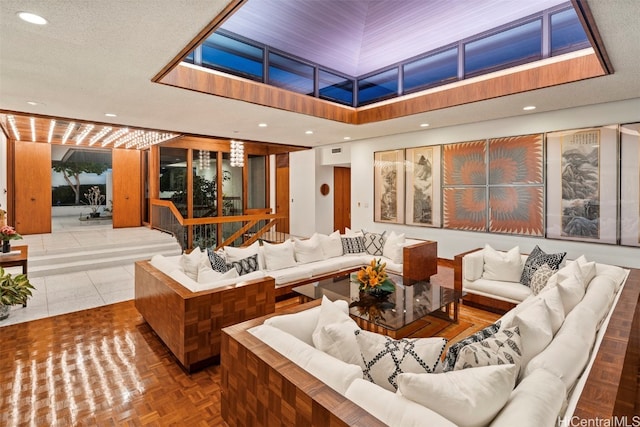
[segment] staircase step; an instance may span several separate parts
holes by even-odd
[[[88,248],[76,248],[59,251],[29,254],[29,264],[30,270],[36,267],[42,266],[64,264],[86,261],[96,262],[104,258],[111,258],[115,256],[125,257],[131,255],[137,255],[141,254],[149,257],[156,253],[181,253],[180,247],[174,240],[173,242],[153,243],[133,246],[129,245],[116,244],[112,245],[104,245],[98,248],[94,247]]]

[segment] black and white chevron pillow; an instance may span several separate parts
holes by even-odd
[[[207,252],[209,260],[211,264],[211,268],[215,271],[223,273],[227,272],[230,268],[228,267],[224,258],[215,252],[214,248],[207,248]]]
[[[364,364],[363,375],[364,379],[368,380],[388,390],[396,392],[397,386],[397,377],[402,373],[430,373],[434,372],[446,345],[447,340],[443,338],[419,338],[395,340],[389,337],[364,330],[355,330],[355,334]]]
[[[258,259],[258,253],[248,257],[240,260],[239,261],[235,261],[227,265],[229,269],[235,268],[240,276],[259,270]]]
[[[453,370],[457,360],[459,352],[464,346],[478,342],[495,335],[499,330],[501,321],[497,321],[497,322],[453,344],[448,348],[447,354],[443,363],[443,367],[445,372]]]
[[[521,344],[521,338],[518,325],[499,332],[492,336],[481,341],[464,346],[460,351],[454,369],[457,370],[476,367],[507,364],[514,364],[519,368],[523,352]]]

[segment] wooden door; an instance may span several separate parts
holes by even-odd
[[[286,214],[286,220],[279,220],[275,230],[284,233],[289,233],[289,153],[276,154],[276,213]]]
[[[342,234],[345,230],[345,227],[351,227],[351,210],[351,199],[350,168],[340,167],[334,167],[334,229],[339,230]]]
[[[52,174],[51,161],[51,148],[49,144],[33,142],[14,141],[14,151],[13,168],[14,174],[15,228],[21,234],[32,234],[51,233],[51,220],[52,198],[51,178]]]
[[[135,227],[141,225],[142,186],[141,173],[141,154],[139,150],[129,149],[112,149],[113,208],[113,228]]]

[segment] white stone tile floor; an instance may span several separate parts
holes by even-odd
[[[7,319],[0,321],[0,328],[4,326],[97,307],[133,299],[134,295],[134,264],[127,265],[29,279],[36,288],[26,307],[14,305]],[[93,244],[116,243],[138,243],[149,230],[136,228],[126,229],[112,229],[111,223],[96,225],[78,225],[77,218],[55,218],[52,226],[53,232],[49,234],[23,236],[23,240],[14,242],[17,244],[28,243],[30,252],[79,247],[89,247]],[[18,267],[7,270],[18,275],[22,270]]]

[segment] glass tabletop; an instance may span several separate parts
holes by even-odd
[[[389,278],[396,284],[395,292],[391,293],[384,297],[376,297],[360,291],[358,282],[354,274],[319,281],[293,288],[293,291],[310,299],[319,299],[325,296],[333,301],[340,299],[347,301],[349,305],[350,314],[388,329],[393,330],[398,330],[421,318],[439,311],[444,307],[460,298],[460,293],[451,288],[445,287],[426,281],[411,281],[411,285],[405,285],[403,277],[395,274],[388,274]]]

